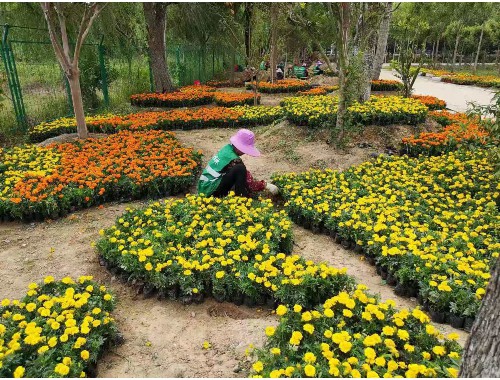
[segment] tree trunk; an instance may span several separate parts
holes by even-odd
[[[244,28],[245,50],[245,63],[247,67],[250,63],[249,58],[251,55],[251,23],[253,11],[253,3],[246,2],[244,6]]]
[[[367,46],[363,55],[363,62],[362,85],[361,92],[359,100],[362,102],[369,100],[371,93],[371,82],[373,75],[373,67],[374,61],[375,47],[376,35],[374,34],[369,38]]]
[[[461,35],[460,34],[460,30],[458,30],[457,33],[455,44],[455,46],[452,59],[452,71],[456,70],[455,69],[456,58],[457,56],[459,43]]]
[[[231,57],[230,77],[230,86],[232,87],[234,86],[235,78],[235,72],[234,68],[236,64],[236,53],[234,49],[233,49]]]
[[[500,46],[498,46],[496,52],[496,56],[495,63],[497,67],[498,73],[500,76]]]
[[[478,61],[481,48],[484,31],[485,25],[485,23],[483,23],[481,28],[481,32],[479,41],[476,55],[474,63],[473,70],[474,74],[476,74]]]
[[[69,75],[67,74],[68,81],[72,98],[74,112],[77,124],[77,133],[79,138],[83,139],[88,137],[88,132],[85,119],[81,89],[79,77],[80,74],[78,68],[76,69],[71,69]]]
[[[144,2],[143,7],[146,24],[148,45],[151,62],[151,68],[153,76],[154,87],[156,92],[172,92],[175,88],[172,82],[167,64],[166,57],[165,32],[166,32],[166,11],[168,4],[164,3]]]
[[[470,377],[489,378],[499,377],[500,372],[500,302],[497,301],[500,299],[500,262],[497,260],[493,269],[489,283],[485,295],[473,326],[468,340],[465,346],[460,370],[459,377],[472,378]]]
[[[379,79],[381,71],[385,56],[390,27],[390,23],[392,15],[392,2],[387,2],[386,9],[384,15],[382,19],[378,33],[378,37],[373,65],[373,72],[372,79],[377,80]]]
[[[278,34],[276,21],[278,16],[277,11],[278,13],[278,7],[277,3],[271,3],[270,17],[271,21],[270,26],[271,24],[270,47],[270,62],[271,76],[270,74],[271,83],[274,83],[276,79],[277,53],[277,34]]]
[[[439,49],[440,39],[440,35],[437,40],[436,47],[435,56],[433,61],[433,65],[435,68],[436,63],[439,58]]]

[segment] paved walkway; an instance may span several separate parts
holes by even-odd
[[[448,108],[454,111],[461,112],[465,112],[467,109],[467,102],[476,102],[482,105],[490,104],[494,94],[492,90],[475,86],[457,85],[448,83],[444,83],[428,77],[418,76],[414,85],[414,94],[423,95],[430,95],[446,101]],[[383,69],[380,76],[380,79],[399,79],[393,75],[391,70]]]

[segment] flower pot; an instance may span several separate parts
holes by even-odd
[[[341,242],[342,247],[346,249],[350,249],[351,245],[350,241],[346,239],[343,239]]]
[[[193,299],[192,295],[185,295],[181,297],[180,298],[180,302],[184,305],[189,305],[193,303]]]
[[[342,240],[342,237],[337,233],[335,237],[335,243],[340,244]]]
[[[409,297],[417,298],[417,297],[419,293],[419,288],[418,283],[414,282],[412,282],[407,286],[408,296]]]
[[[360,245],[356,243],[354,247],[354,251],[357,253],[362,253],[363,251],[363,247]]]
[[[406,297],[408,294],[408,288],[402,284],[400,283],[395,286],[394,291],[395,294],[402,297]]]
[[[380,265],[375,264],[376,270],[376,272],[380,277],[381,273],[381,269],[382,270]]]
[[[388,273],[386,280],[386,283],[391,286],[395,286],[397,283],[397,279],[392,273]]]
[[[176,300],[178,297],[179,292],[179,288],[176,286],[172,287],[167,290],[167,295],[170,300]]]
[[[385,280],[386,280],[388,276],[388,272],[387,268],[383,267],[381,267],[380,271],[380,275],[384,281]]]
[[[432,321],[436,323],[441,323],[439,324],[445,323],[445,321],[446,317],[444,312],[435,311],[431,309],[429,311],[430,316]]]
[[[254,307],[256,305],[255,301],[252,297],[246,296],[244,298],[244,305],[248,307]]]
[[[366,258],[368,263],[373,266],[377,265],[376,264],[376,261],[374,257],[370,256],[367,256]]]
[[[474,321],[475,319],[471,317],[467,317],[466,319],[465,317],[464,325],[463,327],[465,331],[470,332],[474,323]]]
[[[333,239],[335,240],[337,234],[336,230],[332,229],[329,232],[329,236]]]
[[[225,301],[225,295],[223,293],[219,292],[213,292],[212,295],[215,300],[220,303],[221,303]]]
[[[317,234],[321,232],[320,226],[318,224],[314,223],[311,224],[311,229],[314,234]]]
[[[463,317],[458,316],[454,314],[451,314],[450,317],[450,322],[451,326],[458,329],[463,327],[465,322],[465,318]]]
[[[197,304],[201,304],[204,300],[204,294],[202,293],[197,293],[192,295],[193,302]]]

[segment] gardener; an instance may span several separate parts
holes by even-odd
[[[262,191],[266,189],[275,196],[279,191],[277,187],[271,183],[267,183],[264,181],[255,181],[250,173],[246,168],[240,157],[245,154],[255,157],[260,156],[260,152],[255,148],[255,137],[252,131],[245,129],[240,129],[237,133],[230,138],[230,143],[221,148],[217,154],[211,159],[200,177],[198,184],[198,193],[202,193],[208,196],[222,197],[227,196],[230,191],[234,191],[237,196],[249,197],[252,192]]]

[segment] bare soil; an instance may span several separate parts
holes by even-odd
[[[176,301],[145,299],[129,286],[123,284],[100,265],[95,250],[90,244],[99,238],[98,231],[111,225],[126,207],[142,207],[146,202],[133,202],[122,204],[110,203],[102,207],[80,211],[60,220],[29,224],[13,223],[0,223],[0,276],[4,285],[0,290],[0,299],[5,297],[14,298],[22,296],[30,282],[39,281],[48,274],[57,278],[90,274],[113,290],[118,297],[118,305],[114,314],[119,327],[125,338],[125,343],[106,353],[99,363],[98,374],[104,377],[243,377],[247,375],[249,366],[244,353],[249,344],[262,345],[265,340],[264,328],[278,323],[270,310],[241,307],[226,303],[220,304],[210,299],[199,305],[184,306]],[[397,127],[398,133],[391,134],[395,129],[387,128],[387,136],[380,141],[371,138],[372,134],[367,133],[359,138],[370,143],[371,148],[360,148],[355,140],[344,150],[339,150],[326,143],[323,135],[310,135],[305,129],[282,122],[276,125],[256,128],[258,146],[264,154],[259,158],[244,157],[244,161],[251,172],[259,179],[269,179],[273,172],[303,171],[312,168],[332,168],[341,170],[369,159],[371,155],[383,152],[386,145],[400,138],[399,133],[408,133],[407,127]],[[393,298],[399,307],[416,307],[416,300],[397,297],[360,255],[345,250],[326,236],[319,236],[296,226],[295,231],[295,252],[315,261],[325,261],[338,267],[346,267],[349,273],[383,299]],[[232,129],[207,129],[176,132],[179,139],[186,145],[196,147],[204,153],[204,164],[236,132]],[[459,332],[461,344],[465,342],[467,334],[447,326],[437,326],[444,332]],[[208,351],[201,348],[204,341],[210,342],[212,346]]]

